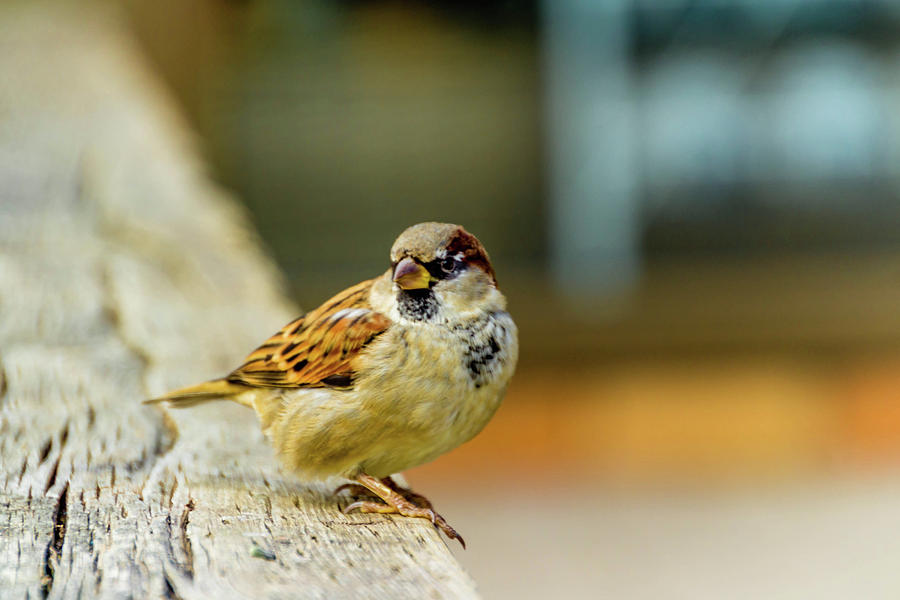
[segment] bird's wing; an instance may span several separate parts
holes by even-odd
[[[346,290],[331,299],[318,308],[288,324],[248,356],[244,364],[226,378],[229,382],[261,387],[293,388],[298,387],[351,387],[356,371],[355,367],[361,350],[376,337],[387,329],[391,322],[387,316],[371,309],[367,298],[374,280],[368,280]]]

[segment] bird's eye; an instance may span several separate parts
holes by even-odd
[[[459,262],[453,258],[444,258],[440,264],[442,271],[449,274],[455,272],[459,266]]]

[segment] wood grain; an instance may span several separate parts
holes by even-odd
[[[263,338],[298,313],[282,296],[276,272],[244,225],[248,219],[228,196],[209,182],[184,126],[107,3],[6,3],[0,7],[0,225],[0,594],[4,598],[475,598],[474,584],[425,520],[342,514],[329,486],[305,486],[279,470],[251,411],[222,403],[172,413],[140,403],[144,398],[225,372]]]

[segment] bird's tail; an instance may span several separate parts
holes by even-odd
[[[232,383],[223,378],[206,382],[172,391],[160,397],[145,400],[144,404],[152,404],[168,402],[171,407],[178,408],[185,408],[209,401],[228,399],[247,406],[252,406],[248,399],[244,399],[244,393],[248,391],[248,386]]]

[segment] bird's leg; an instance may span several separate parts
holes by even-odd
[[[408,488],[404,488],[395,482],[389,475],[380,481],[395,491],[414,504],[422,508],[433,509],[432,503],[424,496],[415,492]]]
[[[449,538],[458,540],[465,549],[465,543],[463,539],[446,521],[443,517],[434,511],[427,499],[417,494],[412,493],[400,487],[389,478],[384,478],[390,482],[390,485],[384,480],[362,473],[355,478],[358,485],[373,493],[380,498],[383,502],[361,500],[352,503],[345,508],[343,512],[348,513],[357,509],[364,513],[377,513],[388,514],[395,513],[410,517],[427,518]],[[428,506],[419,506],[407,497],[404,492],[408,492],[417,498],[424,501]],[[402,492],[394,488],[399,488]]]
[[[381,479],[381,482],[414,504],[422,508],[433,509],[432,503],[424,496],[415,492],[408,488],[404,488],[398,484],[389,476]],[[344,491],[350,491],[351,496],[358,497],[360,496],[373,497],[373,492],[361,484],[353,482],[349,482],[338,486],[334,491],[335,495],[339,494]]]

